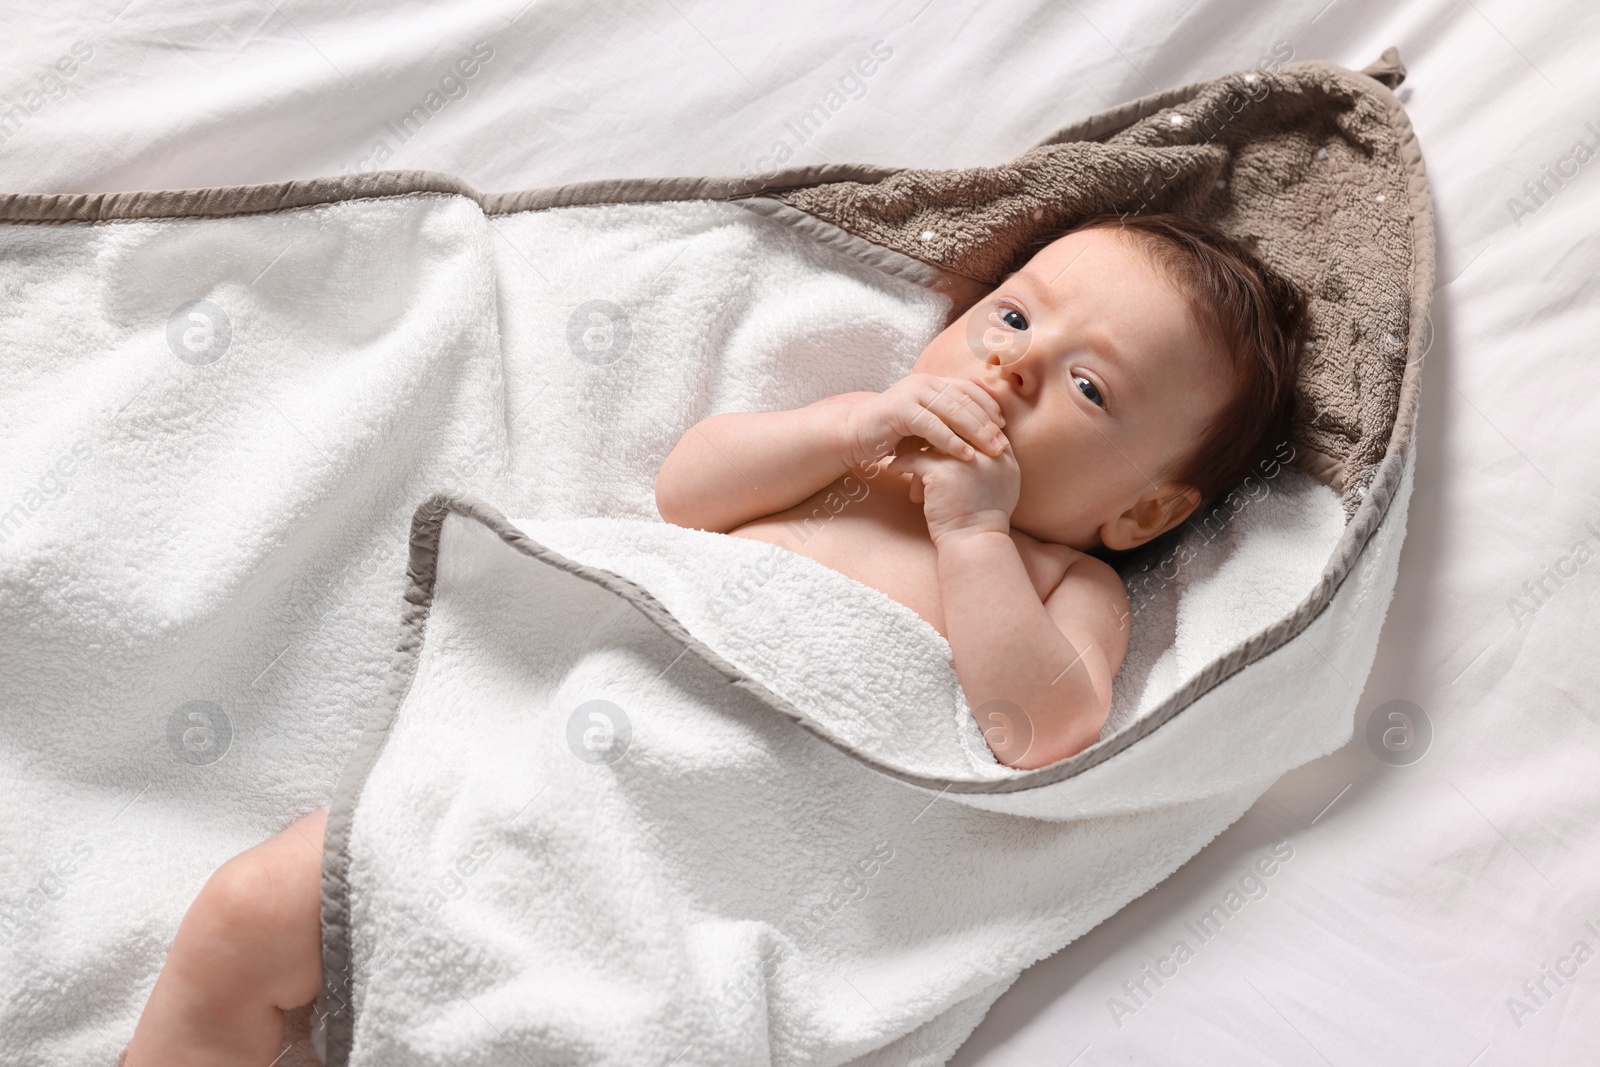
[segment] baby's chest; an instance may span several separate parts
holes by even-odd
[[[744,526],[734,534],[782,544],[879,591],[916,612],[940,634],[948,637],[940,587],[938,553],[921,518],[920,505],[897,507],[895,501],[868,499],[846,505],[835,514],[823,509],[796,508]],[[1025,535],[1013,534],[1013,542],[1038,598],[1042,601],[1060,581],[1067,563],[1059,555]]]
[[[880,591],[916,612],[942,635],[947,636],[939,584],[937,551],[927,536],[881,521],[866,513],[839,516],[791,548]]]

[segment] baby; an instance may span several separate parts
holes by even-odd
[[[1095,218],[1047,244],[926,346],[909,375],[882,393],[846,393],[791,411],[716,415],[691,427],[666,459],[655,484],[658,509],[666,521],[784,545],[883,592],[913,610],[948,640],[962,687],[1000,763],[1034,769],[1073,755],[1097,740],[1127,645],[1128,599],[1117,573],[1091,550],[1130,551],[1177,526],[1199,507],[1229,491],[1288,431],[1303,310],[1298,292],[1245,247],[1192,220],[1160,215]],[[314,1001],[320,982],[321,857],[326,810],[320,809],[219,867],[189,908],[123,1059],[127,1067],[234,1064],[267,1067],[280,1052],[285,1011]]]
[[[844,393],[793,411],[712,416],[690,429],[666,460],[655,485],[658,510],[667,521],[785,545],[901,601],[947,638],[964,693],[998,761],[1019,768],[1038,768],[1072,755],[1098,740],[1127,644],[1128,598],[1116,571],[1089,551],[1134,549],[1183,522],[1198,506],[1230,490],[1288,432],[1302,303],[1290,284],[1266,268],[1249,250],[1202,225],[1172,215],[1094,219],[1047,245],[927,345],[909,375],[882,393]]]

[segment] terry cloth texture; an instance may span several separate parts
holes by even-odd
[[[509,520],[472,498],[441,496],[418,509],[413,529],[407,619],[390,686],[330,805],[323,888],[324,984],[319,1010],[332,1067],[426,1067],[501,1060],[514,1048],[532,1062],[751,1064],[943,1064],[1014,977],[1159,882],[1247,808],[1281,773],[1345,742],[1355,696],[1343,681],[1368,672],[1397,566],[1405,505],[1394,508],[1328,609],[1294,642],[1254,669],[1237,674],[1138,745],[1055,784],[1006,794],[998,788],[1028,777],[975,758],[982,742],[953,721],[961,699],[937,633],[872,590],[776,546],[649,522]],[[1308,690],[1289,707],[1281,699],[1291,685]]]
[[[974,758],[971,730],[945,713],[951,676],[901,666],[940,658],[938,636],[862,588],[767,547],[656,526],[511,520],[469,496],[437,496],[415,514],[405,628],[390,687],[333,799],[324,887],[325,985],[321,1002],[331,1064],[436,1064],[448,1053],[484,1059],[508,1043],[539,1058],[630,1064],[655,1049],[694,1063],[941,1063],[1019,969],[1082,933],[1184,861],[1288,768],[1344,742],[1394,583],[1412,477],[1406,358],[1385,364],[1388,410],[1367,473],[1342,479],[1349,524],[1318,510],[1316,493],[1284,474],[1269,532],[1327,561],[1300,572],[1301,602],[1180,596],[1177,625],[1228,636],[1157,684],[1158,703],[1082,755],[1036,772],[1009,772]],[[1379,318],[1399,294],[1398,348],[1414,352],[1413,306],[1425,307],[1430,261],[1409,198],[1398,219],[1397,258],[1374,268],[1393,288],[1359,292]],[[906,232],[933,243],[929,224],[901,219],[896,234],[827,214],[827,197],[868,196],[876,182],[771,198],[907,255]],[[1226,573],[1262,514],[1255,512],[1197,550],[1176,581]],[[439,900],[437,862],[454,856],[454,870],[482,887],[450,906]],[[1421,161],[1397,158],[1391,189],[1410,191]],[[968,260],[920,257],[949,278]],[[1220,628],[1229,613],[1280,621]],[[856,856],[852,872],[827,874],[839,856]],[[985,204],[1006,203],[1010,193],[990,187]],[[480,1019],[459,1011],[458,997],[471,997]],[[580,755],[592,739],[598,772]]]
[[[135,1021],[186,905],[215,866],[333,792],[324,883],[325,1008],[339,996],[326,1047],[334,1063],[493,1063],[536,1048],[553,1060],[631,1063],[652,1035],[693,1062],[941,1063],[1015,975],[1147,890],[1229,823],[1283,771],[1344,743],[1393,587],[1413,472],[1412,431],[1432,261],[1426,183],[1402,114],[1376,80],[1316,66],[1277,74],[1339,81],[1389,107],[1410,193],[1410,259],[1377,265],[1412,301],[1390,441],[1350,519],[1330,486],[1292,471],[1264,472],[1226,521],[1188,531],[1175,556],[1134,577],[1133,646],[1102,741],[1056,766],[1015,773],[986,759],[940,636],[901,604],[783,548],[661,524],[651,488],[664,454],[695,421],[718,411],[782,408],[894,382],[977,282],[773,198],[828,183],[878,184],[897,173],[857,165],[794,169],[757,186],[726,177],[619,181],[483,196],[447,174],[360,175],[237,189],[0,198],[0,276],[10,328],[0,335],[0,422],[8,448],[0,539],[10,655],[0,661],[0,720],[0,793],[14,813],[0,851],[39,881],[0,906],[0,970],[41,995],[0,1004],[0,1034],[41,1067],[110,1060]],[[628,704],[632,742],[614,765],[585,758],[609,732],[582,707],[593,698]],[[1163,97],[1087,121],[1060,143],[1091,143],[1172,105]]]
[[[1244,242],[1308,294],[1309,337],[1298,384],[1301,412],[1292,437],[1300,467],[1340,491],[1351,515],[1393,435],[1412,328],[1416,192],[1410,179],[1417,150],[1408,124],[1395,122],[1398,105],[1386,88],[1404,75],[1392,48],[1366,75],[1315,62],[1242,73],[1148,98],[1056,133],[1008,164],[959,170],[904,170],[879,180],[830,183],[777,194],[775,198],[988,289],[1020,264],[1019,257],[1041,237],[1098,213],[1174,212],[1195,217]]]

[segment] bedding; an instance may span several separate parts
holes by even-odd
[[[21,9],[4,15],[14,63],[13,101],[83,35],[95,54],[8,135],[0,163],[6,189],[37,192],[210,187],[341,173],[480,36],[496,45],[496,61],[388,164],[462,174],[482,189],[524,188],[603,176],[739,172],[874,39],[887,39],[895,56],[797,152],[803,161],[968,166],[1012,157],[1061,119],[1290,52],[1360,64],[1398,40],[1412,72],[1401,92],[1423,133],[1446,227],[1409,549],[1353,745],[1284,779],[1234,828],[1139,901],[1021,978],[956,1061],[1033,1062],[1041,1055],[1157,1062],[1183,1057],[1196,1041],[1241,1062],[1412,1062],[1446,1048],[1464,1062],[1578,1062],[1593,1039],[1582,983],[1514,1020],[1506,1000],[1581,923],[1590,880],[1578,862],[1595,827],[1593,779],[1581,770],[1582,713],[1559,695],[1586,688],[1582,635],[1593,592],[1580,574],[1519,631],[1506,613],[1506,596],[1564,552],[1583,525],[1545,479],[1590,494],[1584,370],[1568,356],[1582,349],[1593,307],[1571,283],[1585,268],[1587,177],[1531,200],[1521,186],[1570,154],[1592,79],[1565,44],[1593,37],[1592,16],[1568,5],[1518,13],[1495,5],[1321,3],[1142,5],[1122,16],[1088,5],[1006,5],[971,23],[938,5],[842,6],[747,18],[730,9],[683,5],[606,20],[567,4],[441,9],[437,26],[410,24],[359,8],[260,15],[242,5],[62,9],[60,23],[36,23]],[[148,935],[120,954],[145,985],[89,977],[92,953],[68,951],[43,964],[48,983],[11,986],[30,1012],[68,991],[103,1045],[126,1035],[183,906],[215,864],[326,798],[356,724],[294,711],[315,698],[288,654],[253,683],[261,721],[289,728],[300,764],[279,775],[189,791],[193,804],[167,804],[132,773],[111,781],[92,759],[72,788],[98,773],[103,810],[74,802],[33,812],[30,837],[7,839],[0,861],[13,902],[66,911],[79,935],[131,912]],[[1191,913],[1203,913],[1284,835],[1296,853],[1222,936],[1119,1027],[1106,1001],[1166,953]],[[1435,717],[1434,747],[1412,767],[1382,765],[1360,738],[1368,712],[1403,695]],[[110,855],[86,829],[136,841],[140,868],[172,892],[119,884],[116,904],[87,891],[79,875]],[[390,574],[391,552],[350,555],[349,578]],[[389,537],[402,544],[410,509],[395,508]],[[283,646],[266,640],[245,687]],[[1523,204],[1520,226],[1506,209],[1513,191]],[[322,590],[328,575],[289,579]],[[34,783],[8,763],[6,781]]]

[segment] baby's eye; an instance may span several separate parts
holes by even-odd
[[[1014,330],[1025,331],[1029,328],[1026,318],[1017,310],[1009,308],[1001,308],[1000,313],[1000,320]]]
[[[1080,375],[1074,375],[1073,380],[1083,395],[1093,403],[1104,408],[1104,401],[1097,387],[1088,379]]]

